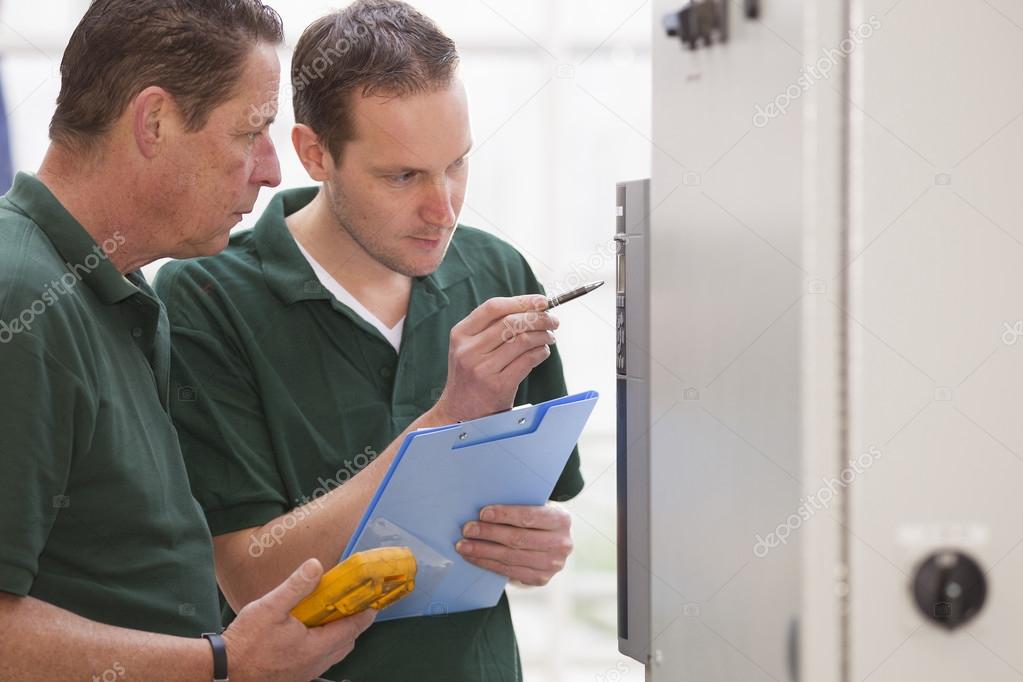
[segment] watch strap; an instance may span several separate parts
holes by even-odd
[[[229,682],[228,671],[228,661],[226,645],[222,635],[215,633],[203,633],[202,637],[208,641],[212,649],[213,661],[213,682]]]

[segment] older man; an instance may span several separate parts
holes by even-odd
[[[220,622],[211,537],[199,506],[191,495],[177,436],[168,414],[169,330],[165,311],[137,269],[163,256],[185,257],[216,253],[226,245],[230,228],[251,208],[261,187],[279,184],[278,162],[266,131],[276,107],[279,73],[276,47],[283,39],[279,16],[257,0],[94,0],[74,33],[63,57],[61,90],[50,130],[52,143],[36,176],[20,173],[0,207],[0,421],[0,680],[98,680],[195,681],[223,679],[308,681],[344,656],[373,617],[365,614],[310,631],[288,613],[315,586],[323,570],[316,561],[303,562],[249,605],[221,638]],[[267,116],[252,118],[253,106]]]
[[[194,490],[211,523],[220,585],[235,610],[252,601],[309,556],[336,562],[388,466],[404,431],[473,418],[527,402],[536,403],[565,394],[561,363],[552,347],[557,319],[542,312],[541,287],[519,252],[490,234],[457,224],[467,181],[471,135],[465,89],[457,73],[458,55],[453,42],[429,19],[400,1],[363,0],[313,23],[299,40],[291,67],[297,125],[291,137],[303,165],[319,186],[279,193],[252,231],[237,234],[224,254],[165,266],[155,285],[168,306],[174,343],[172,406]],[[501,681],[522,679],[507,599],[490,609],[381,623],[368,630],[351,656],[323,676],[333,680]],[[526,584],[543,585],[562,569],[572,546],[568,513],[556,506],[523,507],[491,505],[466,524],[458,549],[468,561]],[[554,490],[554,499],[569,499],[583,487],[575,454]]]

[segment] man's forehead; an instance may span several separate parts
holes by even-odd
[[[221,106],[226,120],[238,127],[258,129],[264,127],[275,120],[279,109],[279,95],[276,91],[257,93],[240,91],[238,95]]]
[[[464,147],[471,138],[467,103],[463,87],[458,83],[444,89],[402,97],[372,96],[354,96],[351,108],[355,133],[352,141],[368,145],[379,151],[386,151],[403,158],[416,154],[431,155],[448,147]]]
[[[233,111],[234,115],[243,118],[255,125],[265,123],[275,119],[279,107],[280,93],[280,65],[274,47],[267,45],[262,45],[253,49],[248,58],[234,96],[227,104]]]

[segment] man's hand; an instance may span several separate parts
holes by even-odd
[[[457,551],[470,563],[528,585],[544,586],[562,569],[573,548],[571,537],[571,516],[566,510],[552,502],[545,506],[526,506],[494,505],[486,507],[481,511],[480,520],[467,523],[463,528],[464,539],[455,544]]]
[[[550,356],[549,346],[556,342],[553,333],[559,323],[556,317],[545,312],[546,300],[542,295],[526,295],[509,298],[492,298],[483,303],[452,329],[450,336],[447,380],[442,394],[432,412],[438,413],[439,424],[468,420],[511,409],[519,385],[534,368]]]
[[[305,562],[281,584],[261,598],[247,605],[224,634],[228,655],[231,680],[241,682],[305,682],[316,677],[350,653],[354,647],[355,640],[374,620],[377,611],[373,609],[314,628],[309,628],[290,615],[290,611],[319,584],[323,571],[320,561],[312,559]]]

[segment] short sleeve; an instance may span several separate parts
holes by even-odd
[[[263,525],[286,512],[288,508],[260,398],[252,372],[238,350],[239,345],[229,321],[217,308],[215,291],[197,285],[191,274],[165,266],[156,278],[155,289],[167,307],[171,328],[171,366],[170,397],[171,415],[178,433],[193,494],[204,510],[212,535],[218,535]]]
[[[94,406],[82,381],[74,372],[47,352],[41,340],[32,334],[24,332],[0,334],[0,373],[5,385],[0,394],[0,412],[5,426],[0,437],[0,539],[0,591],[21,595],[29,594],[39,570],[39,560],[57,516],[73,503],[65,494],[74,453],[87,451],[92,437]]]

